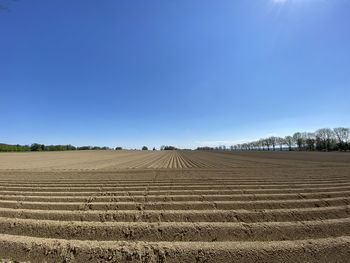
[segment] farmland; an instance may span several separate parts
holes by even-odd
[[[0,256],[7,260],[41,262],[122,262],[126,261],[141,262],[345,262],[350,256],[350,153],[294,152],[235,152],[175,151],[73,151],[59,152],[0,153]]]

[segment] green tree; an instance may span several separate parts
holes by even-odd
[[[36,143],[35,143],[31,145],[30,150],[33,151],[44,151],[45,149],[45,145]]]

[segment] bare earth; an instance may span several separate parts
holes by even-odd
[[[169,151],[74,151],[68,152],[20,153],[0,153],[0,258],[5,262],[23,261],[28,262],[276,262],[349,262],[350,256],[350,153],[258,152],[231,153],[227,152]]]

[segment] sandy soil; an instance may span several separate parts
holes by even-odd
[[[129,151],[88,151],[82,152],[18,153],[0,153],[0,254],[4,262],[225,262],[348,262],[350,255],[350,153],[253,152],[247,153],[180,151],[153,152]]]

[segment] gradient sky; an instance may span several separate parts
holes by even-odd
[[[0,1],[8,6],[9,10],[0,12],[0,142],[27,144],[37,142],[48,144],[99,145],[131,147],[146,145],[150,147],[168,144],[185,147],[234,143],[271,135],[286,135],[295,131],[311,131],[323,127],[350,126],[350,0],[223,0],[219,1],[197,0],[122,1],[108,0],[59,0],[53,1],[41,0],[21,1]]]

